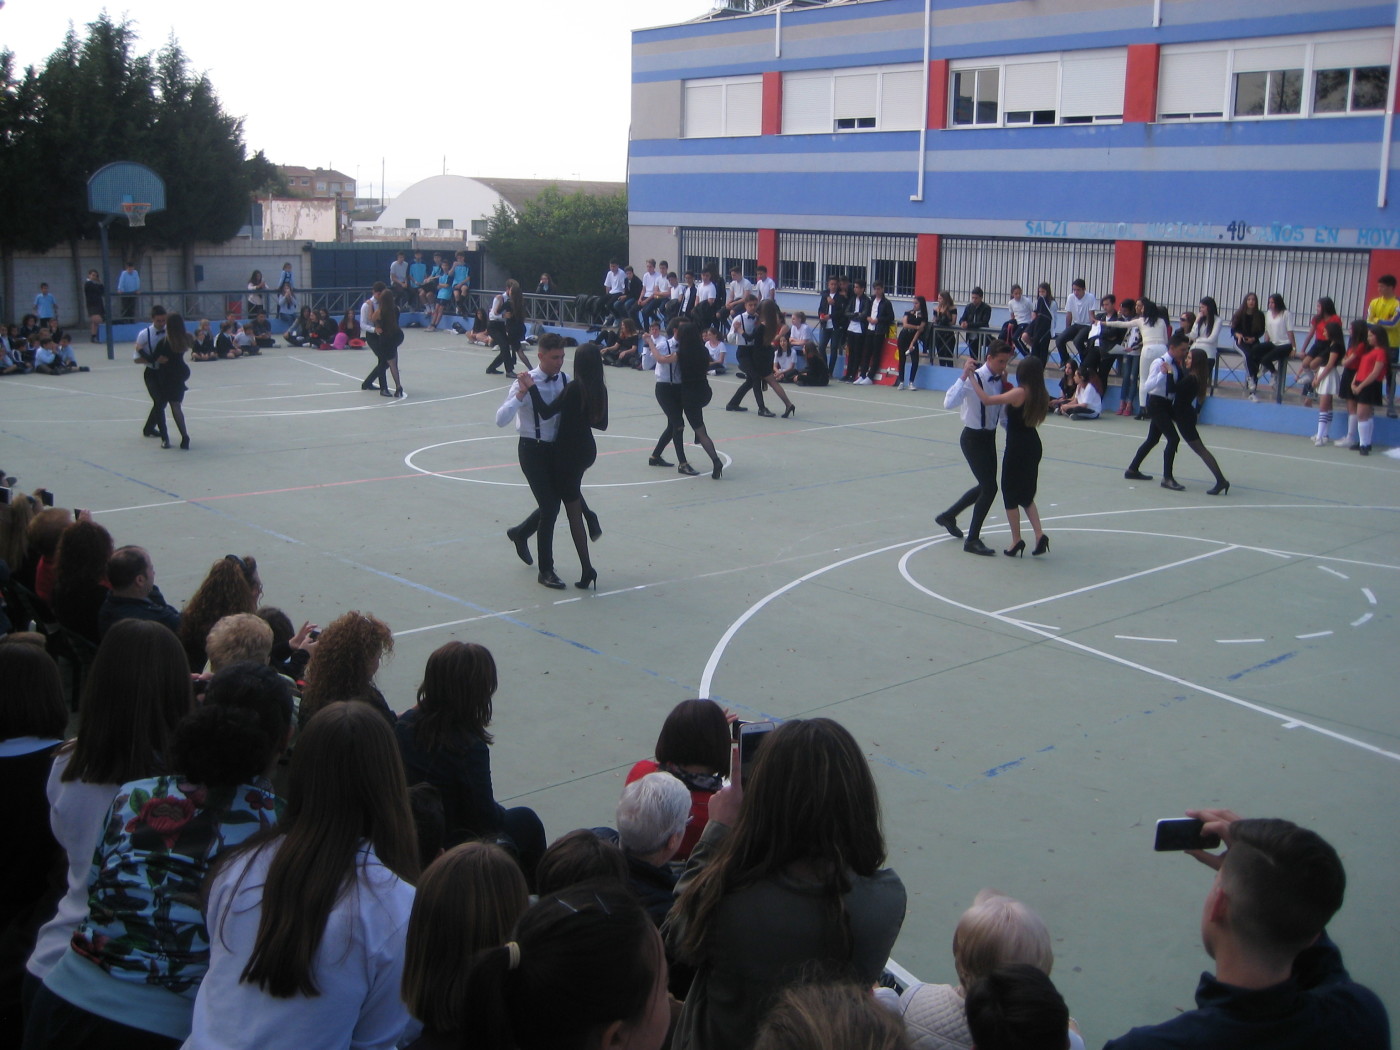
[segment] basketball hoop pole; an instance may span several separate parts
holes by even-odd
[[[117,217],[109,214],[99,221],[103,285],[106,299],[104,324],[107,355],[109,362],[115,359],[114,348],[113,327],[115,319],[113,312],[113,296],[110,276],[108,226]]]

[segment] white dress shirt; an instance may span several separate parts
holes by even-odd
[[[520,386],[518,378],[511,386],[506,400],[496,412],[496,423],[498,427],[506,427],[513,419],[519,436],[552,443],[557,437],[560,418],[557,414],[547,419],[537,419],[534,409],[533,400],[527,392],[522,400],[520,396]],[[539,368],[529,370],[529,374],[538,386],[542,400],[547,404],[552,404],[562,393],[568,379],[562,371],[551,377],[546,376]]]
[[[1149,375],[1144,378],[1140,388],[1141,400],[1145,401],[1147,397],[1156,396],[1165,398],[1170,396],[1168,381],[1168,374],[1162,371],[1161,365],[1165,363],[1172,374],[1173,383],[1180,378],[1179,373],[1171,359],[1159,359],[1153,362]]]
[[[766,299],[775,299],[776,295],[776,282],[770,277],[766,277],[756,282],[754,287],[761,300]]]
[[[1031,321],[1033,312],[1032,304],[1023,295],[1018,298],[1008,300],[1008,310],[1014,323],[1018,325],[1029,325]]]
[[[654,372],[657,383],[679,384],[681,380],[679,364],[677,360],[666,362],[655,360],[657,355],[672,356],[675,352],[675,347],[671,340],[663,336],[654,340],[654,351],[650,355],[655,362]]]
[[[1094,307],[1097,301],[1095,297],[1086,292],[1083,296],[1077,296],[1072,293],[1066,298],[1065,309],[1070,319],[1071,324],[1076,325],[1091,326],[1094,322]]]
[[[1004,377],[994,376],[985,364],[975,370],[972,379],[965,380],[960,376],[945,393],[945,409],[958,408],[965,428],[977,430],[994,430],[1001,421],[1004,405],[984,405],[969,385],[979,381],[985,392],[994,396],[1004,392],[1005,384]]]

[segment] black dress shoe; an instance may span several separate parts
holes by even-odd
[[[533,565],[533,558],[530,551],[527,537],[518,533],[515,527],[506,529],[506,534],[509,540],[514,544],[518,557],[527,565]]]
[[[965,541],[963,548],[965,552],[985,556],[994,556],[994,550],[981,541],[979,538],[971,538]]]
[[[660,467],[672,467],[674,464],[664,459],[662,456],[657,455],[649,457],[649,466]]]
[[[758,409],[758,414],[760,417],[775,418],[777,414],[765,407]]]
[[[555,573],[553,570],[540,571],[537,578],[539,583],[547,588],[556,589],[565,589],[566,585]]]
[[[946,529],[951,536],[955,538],[963,538],[963,532],[957,524],[955,517],[951,514],[946,512],[935,517],[935,523]]]
[[[748,410],[747,406],[727,404],[725,407],[726,411],[735,412],[747,412]]]
[[[1130,480],[1151,481],[1152,477],[1141,472],[1139,470],[1130,468],[1124,472],[1124,478]]]
[[[1185,486],[1177,482],[1172,478],[1168,477],[1163,479],[1160,484],[1163,488],[1175,491],[1184,491]]]

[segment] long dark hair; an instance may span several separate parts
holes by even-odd
[[[1336,353],[1340,356],[1345,354],[1346,348],[1345,334],[1340,323],[1336,321],[1328,321],[1324,328],[1327,338],[1327,354]]]
[[[710,358],[704,344],[699,326],[692,321],[684,321],[676,327],[676,347],[682,382],[689,383],[705,381],[710,367]]]
[[[1026,396],[1021,408],[1022,419],[1026,427],[1035,428],[1047,417],[1050,399],[1044,380],[1044,364],[1038,357],[1030,356],[1022,359],[1016,367],[1016,381],[1018,388],[1025,390]]]
[[[182,610],[179,635],[191,663],[199,662],[202,670],[207,634],[217,621],[227,615],[255,612],[261,591],[255,558],[250,555],[226,555],[211,566],[205,578]]]
[[[80,520],[72,523],[62,533],[58,545],[52,598],[55,609],[61,612],[72,602],[78,601],[87,589],[105,581],[107,564],[113,553],[113,543],[109,531],[96,522]]]
[[[628,888],[609,881],[584,882],[541,900],[522,915],[513,934],[515,950],[501,946],[478,954],[468,977],[464,1008],[464,1044],[482,1050],[579,1050],[596,1045],[600,1032],[612,1023],[636,1021],[647,1010],[666,962],[654,925]]]
[[[579,346],[575,351],[573,362],[575,372],[573,381],[579,383],[582,390],[585,411],[590,424],[597,424],[606,420],[608,409],[608,395],[604,377],[601,352],[596,343],[588,342]]]
[[[67,725],[68,710],[63,698],[62,684],[57,664],[43,648],[37,645],[12,643],[0,645],[0,683],[4,683],[7,699],[0,706],[0,741],[29,736],[51,740],[62,739]]]
[[[1196,378],[1198,385],[1198,399],[1201,404],[1209,390],[1212,363],[1211,359],[1204,349],[1197,348],[1189,351],[1188,356],[1188,371]]]
[[[1329,317],[1337,316],[1337,312],[1334,300],[1331,297],[1323,296],[1318,299],[1319,312],[1314,315],[1311,323],[1315,325],[1324,321]]]
[[[489,745],[493,739],[487,729],[492,719],[492,697],[498,685],[497,670],[492,654],[483,645],[451,640],[433,652],[428,659],[417,695],[418,715],[414,728],[415,741],[427,752],[467,746],[464,736],[476,737]]]
[[[518,281],[512,278],[507,280],[505,287],[505,292],[509,301],[513,321],[519,324],[523,324],[525,317],[523,294]]]
[[[171,351],[181,356],[188,351],[191,345],[191,339],[188,333],[183,316],[177,313],[167,314],[165,339]]]
[[[332,909],[355,882],[357,861],[366,839],[384,866],[406,882],[416,881],[419,863],[405,775],[393,733],[381,715],[367,704],[338,702],[320,710],[300,733],[290,766],[286,808],[279,824],[224,855],[221,863],[277,845],[265,878],[256,940],[239,980],[255,985],[276,998],[319,995],[313,967]]]
[[[1193,331],[1203,334],[1208,334],[1214,326],[1219,314],[1218,305],[1212,296],[1203,296],[1198,303],[1206,309],[1198,317]]]
[[[799,862],[810,862],[835,918],[845,920],[842,896],[851,889],[849,874],[869,877],[884,863],[885,849],[877,790],[866,759],[849,731],[829,718],[788,721],[772,732],[760,751],[744,794],[738,819],[710,862],[678,898],[672,914],[685,922],[676,950],[681,958],[699,964],[713,932],[715,914],[725,895],[780,873]]]
[[[189,664],[178,639],[166,626],[150,621],[127,619],[115,622],[106,632],[85,682],[80,708],[80,733],[71,747],[73,755],[62,775],[62,780],[99,784],[119,784],[153,775],[167,768],[174,729],[193,704]]]
[[[1161,307],[1155,302],[1145,297],[1138,299],[1137,305],[1146,324],[1151,325],[1166,319]]]
[[[702,765],[711,773],[728,773],[731,745],[729,724],[723,709],[711,699],[690,699],[678,703],[667,716],[657,739],[654,752],[657,763],[663,765],[671,764],[679,766]]]

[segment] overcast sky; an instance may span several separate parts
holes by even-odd
[[[453,0],[425,3],[308,3],[304,0],[240,5],[182,0],[143,0],[128,7],[91,0],[0,0],[0,45],[16,53],[17,66],[40,65],[59,45],[70,21],[80,32],[106,8],[116,18],[129,13],[143,52],[156,51],[173,31],[195,69],[207,73],[227,112],[244,117],[249,153],[261,148],[274,163],[335,168],[356,179],[361,197],[380,194],[381,175],[391,197],[419,179],[442,173],[494,177],[625,180],[630,97],[630,31],[684,21],[709,11],[711,0],[612,0],[596,5],[573,0]]]

